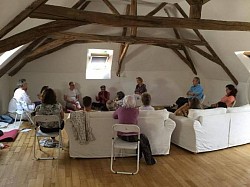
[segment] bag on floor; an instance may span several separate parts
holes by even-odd
[[[3,122],[11,124],[14,123],[14,118],[10,117],[12,116],[6,115],[0,115],[0,122]]]

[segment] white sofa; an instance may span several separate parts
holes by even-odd
[[[110,157],[111,153],[112,125],[119,122],[112,117],[113,112],[90,112],[90,124],[91,128],[96,140],[82,145],[75,139],[72,129],[72,125],[70,119],[66,119],[65,125],[65,129],[68,135],[69,141],[69,151],[70,157],[79,158],[93,158]],[[141,133],[144,133],[149,139],[153,155],[164,155],[169,154],[172,133],[175,127],[175,122],[169,119],[169,111],[165,110],[147,111],[140,111],[138,120],[138,124],[141,130]]]
[[[195,109],[190,110],[188,117],[176,116],[172,113],[170,114],[170,118],[176,122],[176,127],[172,135],[172,142],[177,145],[192,152],[197,153],[217,150],[239,145],[250,143],[250,108],[249,104],[244,106],[231,108],[225,109],[226,108],[207,109],[203,110]]]

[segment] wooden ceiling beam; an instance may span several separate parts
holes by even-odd
[[[86,0],[79,0],[79,1],[75,3],[72,7],[73,9],[77,9],[81,7],[83,4],[83,2],[84,4]]]
[[[117,15],[121,15],[120,14],[114,6],[107,0],[103,0],[104,3],[106,4],[113,14]]]
[[[111,14],[95,12],[87,11],[81,11],[68,8],[49,5],[43,5],[33,12],[41,14],[45,16],[47,20],[49,16],[55,16],[65,20],[74,20],[92,23],[107,25],[117,27],[140,27],[163,28],[182,28],[193,29],[214,30],[247,31],[250,31],[250,22],[225,21],[213,20],[199,19],[195,19],[160,17],[137,16],[125,15],[121,15],[119,16]],[[42,16],[34,16],[34,14],[31,14],[31,17],[36,18],[45,18]]]
[[[68,38],[72,38],[78,40],[83,40],[97,42],[111,42],[120,43],[139,44],[149,44],[147,45],[156,44],[163,44],[161,45],[168,44],[174,44],[172,45],[180,44],[185,45],[183,44],[194,45],[199,45],[204,46],[206,43],[202,41],[195,40],[179,39],[158,38],[139,37],[123,36],[118,36],[102,35],[86,34],[82,33],[62,32],[56,32],[58,33],[54,33],[51,35],[54,39],[59,38],[64,38],[64,39]]]
[[[86,9],[86,8],[90,3],[92,1],[86,1],[80,8],[80,10],[82,10]]]
[[[49,34],[54,32],[66,30],[76,27],[86,24],[87,23],[77,21],[61,20],[59,21],[55,21],[44,24],[27,30],[0,41],[0,53],[13,49],[21,45],[28,43],[41,37]]]
[[[152,16],[159,12],[161,9],[165,7],[168,3],[164,2],[162,3],[153,10],[146,15],[147,16]]]
[[[40,6],[46,3],[49,0],[37,0],[35,1],[29,6],[19,14],[13,19],[4,27],[0,30],[0,39],[8,33],[14,28],[18,25],[25,19],[36,9]]]
[[[21,59],[27,56],[33,48],[34,49],[43,39],[44,41],[44,38],[40,38],[34,41],[30,44],[18,54],[9,62],[4,66],[0,69],[0,78],[4,75],[13,67],[17,64],[20,60]]]
[[[205,39],[199,31],[200,30],[194,29],[193,30],[199,38],[201,41],[206,42],[205,48],[206,47],[208,49],[211,54],[211,55],[207,53],[199,48],[195,46],[190,46],[187,44],[188,47],[194,50],[206,58],[214,62],[222,67],[222,68],[236,85],[238,84],[238,80],[236,78],[222,61],[210,45]],[[174,4],[177,9],[182,15],[185,19],[187,16],[187,15],[181,7],[176,3]]]

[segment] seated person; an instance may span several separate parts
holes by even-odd
[[[95,102],[91,105],[95,108],[99,110],[106,111],[107,111],[106,104],[106,103],[110,98],[110,94],[107,90],[106,92],[106,86],[104,85],[103,84],[100,88],[101,90],[96,97],[96,101],[100,102],[98,103]]]
[[[116,102],[111,100],[108,100],[106,103],[106,107],[108,110],[109,111],[114,111],[118,108]]]
[[[15,113],[17,110],[21,111],[25,111],[29,113],[33,112],[35,107],[35,104],[31,102],[30,98],[27,93],[28,85],[26,81],[26,79],[20,79],[17,84],[17,88],[15,89],[13,98],[11,99],[9,103],[8,112],[9,112],[11,117],[15,118]],[[27,119],[27,116],[24,116],[24,119]]]
[[[206,108],[203,109],[207,109],[218,108],[227,108],[227,107],[226,103],[219,101],[221,102],[219,102],[215,104],[212,104],[214,105]]]
[[[237,92],[238,92],[236,88],[235,89],[234,85],[230,84],[228,85],[226,85],[226,95],[223,97],[222,97],[220,101],[226,103],[227,107],[232,107],[233,104],[236,99]],[[212,103],[211,107],[215,107],[217,103],[213,104]]]
[[[86,96],[84,97],[83,98],[83,105],[84,109],[83,110],[87,112],[95,111],[93,110],[92,109],[92,101],[91,97],[87,96]]]
[[[66,108],[76,111],[76,110],[80,110],[81,108],[81,106],[79,100],[80,93],[79,92],[75,87],[75,83],[71,81],[70,83],[69,81],[69,88],[65,94],[64,97],[64,99],[66,103]]]
[[[37,96],[39,100],[33,103],[35,103],[35,106],[37,106],[41,104],[42,102],[42,95],[43,91],[49,88],[49,86],[43,86],[39,94],[37,94]]]
[[[115,100],[114,100],[117,106],[117,107],[121,107],[123,104],[123,99],[125,96],[124,92],[120,91],[118,92],[117,92]]]
[[[188,103],[186,103],[183,105],[173,113],[178,116],[183,116],[187,117],[188,115],[189,108],[190,109],[200,109],[202,108],[200,102],[200,100],[198,98],[194,97],[193,98],[189,98],[188,101]]]
[[[113,114],[113,118],[119,120],[117,121],[121,124],[133,124],[137,125],[138,121],[139,110],[136,107],[135,109],[136,105],[135,97],[131,95],[126,95],[123,101],[123,106],[118,108]],[[145,160],[148,165],[154,165],[157,161],[153,158],[151,150],[149,141],[146,135],[142,134],[140,134],[140,156],[144,155]],[[120,132],[118,132],[118,137],[124,141],[131,142],[136,142],[138,138],[137,134],[133,132],[124,133]]]
[[[188,98],[192,98],[195,97],[199,99],[199,100],[203,100],[202,99],[204,95],[203,92],[203,88],[200,84],[200,78],[198,77],[194,77],[192,83],[193,81],[193,84],[190,88],[186,95],[188,96],[186,98],[182,97],[178,98],[176,102],[176,103],[178,107],[179,108],[186,103],[188,103]]]
[[[140,95],[145,92],[147,92],[147,90],[146,86],[143,82],[143,79],[141,77],[137,77],[137,79],[136,77],[137,83],[134,93]]]
[[[142,102],[143,105],[139,107],[139,110],[156,110],[150,105],[151,101],[151,95],[145,92],[146,93],[143,93],[141,98]]]
[[[57,115],[59,118],[61,122],[61,126],[60,129],[63,129],[64,127],[64,120],[63,122],[64,115],[63,108],[61,104],[57,102],[57,100],[55,92],[50,88],[49,88],[45,90],[44,91],[42,95],[42,104],[37,106],[35,110],[35,115]],[[40,126],[40,130],[45,133],[56,132],[60,131],[59,130],[59,127],[57,122],[51,122],[47,123],[42,123],[36,124]],[[52,137],[53,142],[56,140],[54,139],[56,138]]]

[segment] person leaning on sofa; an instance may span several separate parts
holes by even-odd
[[[236,88],[233,86],[235,85],[229,84],[227,85],[226,86],[226,94],[225,96],[221,98],[220,102],[222,102],[226,103],[227,107],[232,107],[232,106],[236,99],[237,92],[238,92]],[[216,104],[212,104],[211,107],[217,107],[215,106],[219,103],[214,103]]]
[[[118,108],[113,114],[113,118],[118,120],[120,124],[133,124],[137,125],[139,111],[136,107],[135,109],[136,103],[135,97],[131,95],[128,95],[124,97],[123,102],[123,106]],[[154,165],[157,161],[153,158],[148,138],[143,134],[140,134],[140,156],[144,155],[145,160],[148,165]],[[118,132],[118,137],[123,140],[125,141],[132,142],[136,142],[138,137],[138,135],[132,132],[130,133],[124,133]]]
[[[146,93],[143,93],[141,98],[142,102],[143,105],[139,107],[139,110],[156,110],[150,105],[151,103],[151,95],[150,94],[145,92]]]
[[[96,110],[92,110],[92,101],[91,97],[87,96],[86,96],[84,97],[83,98],[83,105],[84,109],[82,109],[86,112],[89,112],[94,111]]]
[[[199,99],[195,97],[191,98],[189,98],[188,101],[188,103],[186,103],[174,112],[175,115],[179,116],[183,116],[187,117],[188,115],[189,109],[201,109],[202,107]]]

